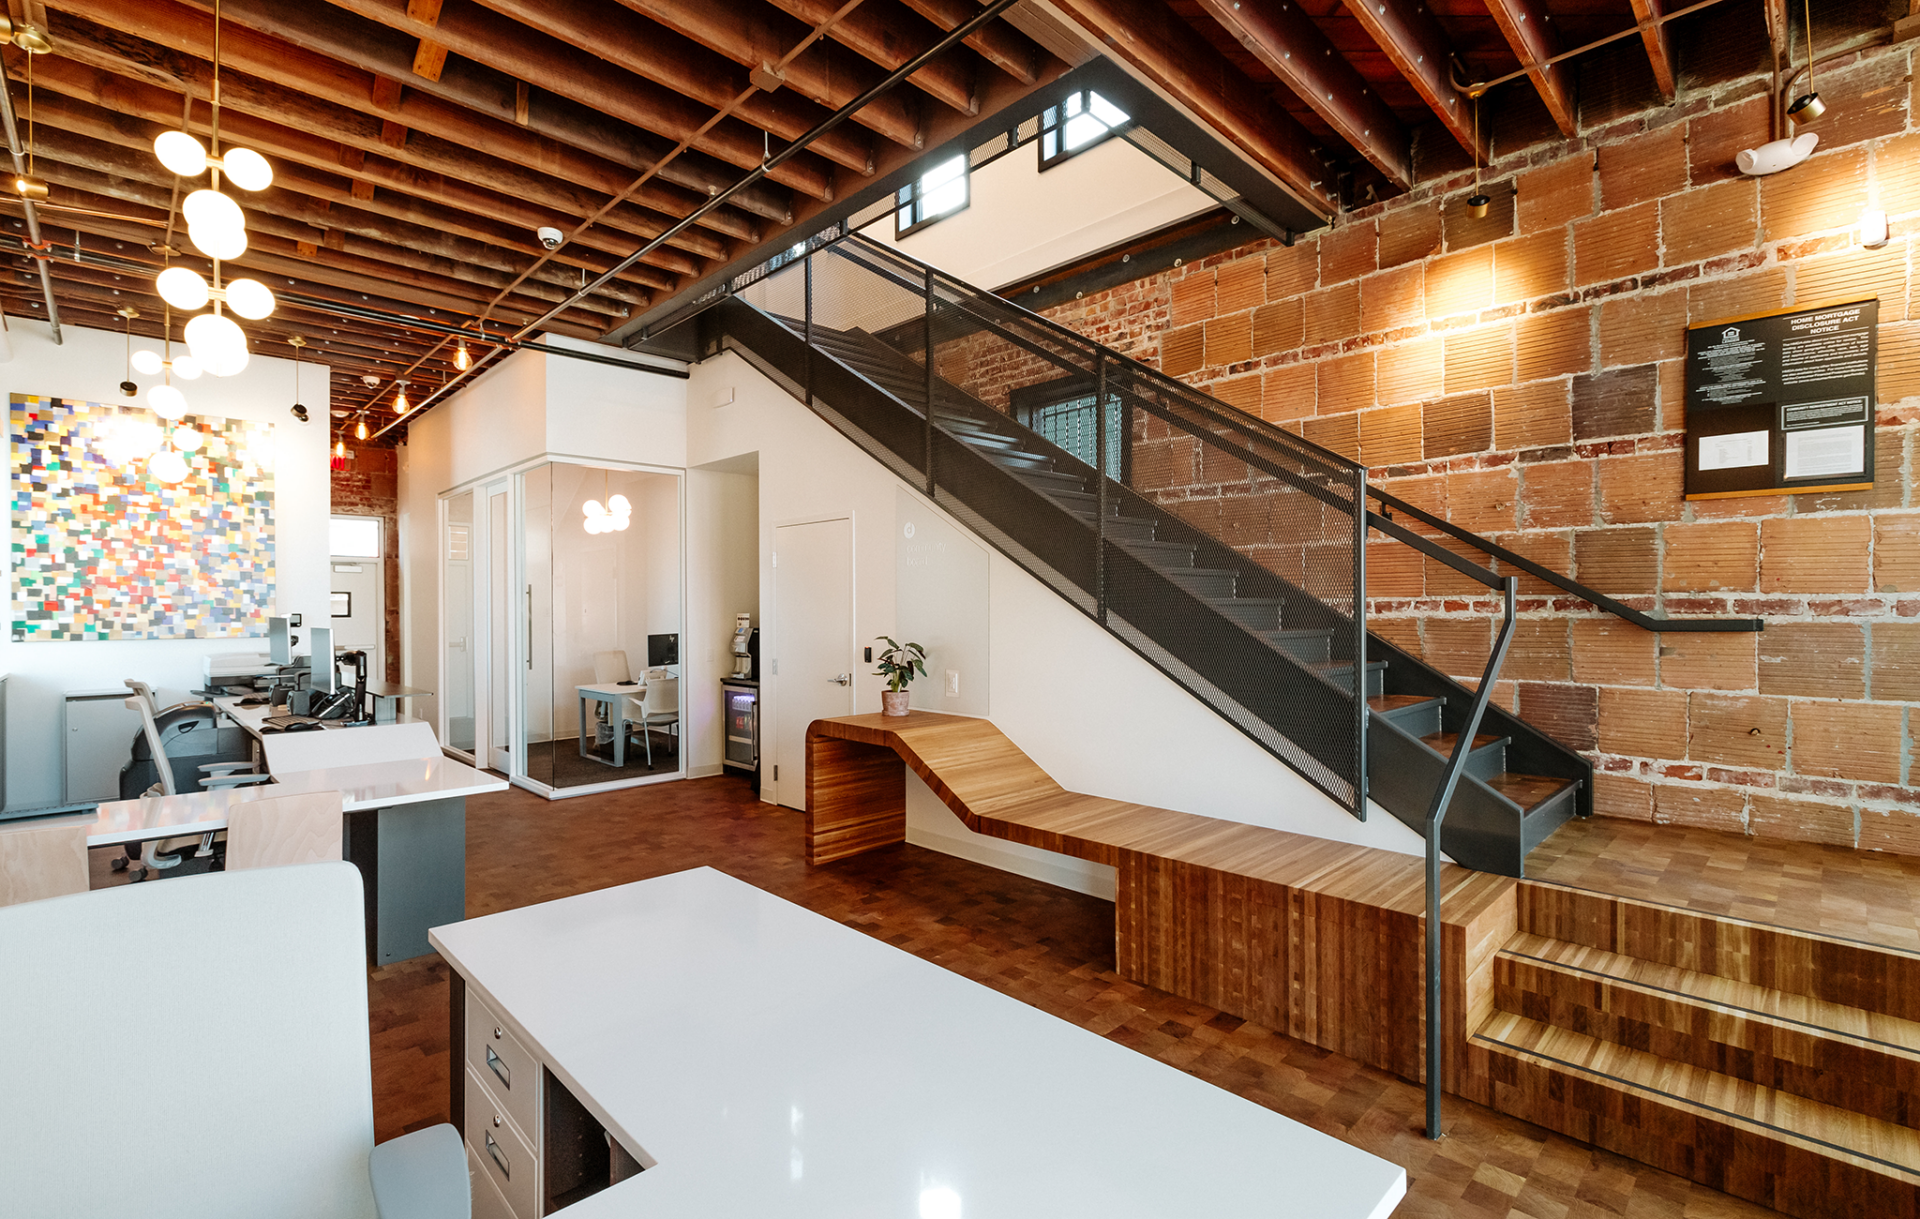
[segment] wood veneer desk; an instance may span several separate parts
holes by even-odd
[[[598,1147],[600,1181],[610,1177],[602,1129],[646,1170],[573,1204],[568,1219],[859,1216],[1152,1219],[1189,1215],[1367,1219],[1386,1216],[1406,1192],[1402,1169],[1159,1062],[705,867],[436,928],[429,937],[453,968],[454,1121],[466,1132],[474,1175],[474,1219],[533,1219],[582,1192],[581,1152]]]
[[[317,791],[341,791],[345,816],[343,854],[362,871],[365,882],[368,960],[376,966],[427,954],[428,928],[464,918],[465,840],[464,803],[467,796],[506,789],[507,783],[435,752],[429,756],[274,772],[273,783],[101,804],[91,821],[89,847],[197,834],[226,828],[229,808],[244,801]],[[324,734],[324,744],[350,755],[371,739],[355,734],[388,731],[389,726]],[[306,750],[321,745],[323,733],[294,734]]]

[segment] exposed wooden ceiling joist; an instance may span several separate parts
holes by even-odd
[[[1541,0],[1486,0],[1488,8],[1563,136],[1572,136],[1578,127],[1572,92],[1571,74],[1566,64],[1550,62],[1561,49],[1560,39],[1553,28],[1551,15]]]
[[[1452,83],[1454,52],[1446,33],[1428,7],[1419,0],[1342,0],[1346,8],[1390,60],[1399,74],[1413,87],[1443,127],[1470,155],[1484,160],[1487,141],[1483,131],[1476,141],[1471,100]]]

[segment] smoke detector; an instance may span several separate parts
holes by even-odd
[[[365,374],[361,378],[364,384],[370,388],[377,387],[380,383],[380,377],[370,374]]]

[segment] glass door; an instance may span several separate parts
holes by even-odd
[[[439,738],[448,747],[473,759],[476,747],[475,680],[475,628],[474,492],[468,491],[443,500],[442,564],[443,650],[439,705],[442,718]]]
[[[568,794],[683,774],[679,643],[682,624],[681,481],[679,474],[554,462],[522,474],[524,511],[522,537],[528,640],[524,713],[525,776],[552,794]]]

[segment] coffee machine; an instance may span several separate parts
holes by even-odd
[[[758,629],[751,626],[751,613],[738,613],[736,617],[736,628],[733,636],[731,648],[733,659],[731,679],[758,681]]]

